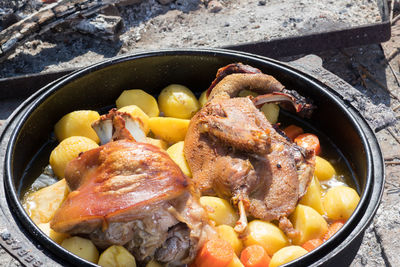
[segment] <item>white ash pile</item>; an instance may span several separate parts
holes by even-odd
[[[14,1],[0,0],[0,9],[16,10],[18,22],[9,25],[0,32],[0,58],[4,60],[0,69],[0,77],[7,77],[21,74],[80,67],[120,54],[145,50],[182,47],[223,47],[251,42],[258,42],[331,30],[336,30],[381,21],[377,0],[318,0],[220,0],[57,0],[24,0]]]
[[[18,46],[37,35],[41,35],[49,30],[54,30],[65,33],[71,31],[76,31],[82,33],[91,34],[102,39],[114,41],[118,40],[118,38],[123,26],[123,19],[120,14],[120,10],[123,10],[125,6],[139,5],[139,8],[143,8],[140,4],[145,1],[141,0],[106,0],[102,1],[90,0],[61,0],[57,1],[51,0],[24,0],[20,1],[0,1],[0,57],[5,58]],[[198,9],[199,5],[210,6],[211,12],[217,12],[222,9],[222,5],[218,2],[214,0],[210,1],[192,0],[158,0],[157,2],[153,1],[148,1],[151,5],[150,15],[160,12],[166,12],[171,9],[175,9],[187,12]],[[138,14],[143,14],[141,10],[135,11]],[[143,12],[146,17],[149,12]]]

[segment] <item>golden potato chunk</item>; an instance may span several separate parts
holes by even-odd
[[[261,246],[265,249],[269,256],[272,256],[275,252],[290,244],[285,234],[275,225],[269,222],[258,220],[252,220],[248,225],[247,231],[248,233],[244,239],[244,243],[245,247],[247,247],[256,244]]]
[[[60,142],[69,137],[74,136],[83,136],[91,139],[98,144],[100,142],[99,138],[94,130],[92,129],[91,124],[99,119],[100,117],[99,113],[95,111],[87,110],[80,110],[69,113],[61,118],[55,125],[54,130],[56,138]]]
[[[151,137],[146,137],[146,138],[145,142],[153,145],[165,150],[167,149],[168,145],[165,141],[159,139],[149,138]]]
[[[313,208],[314,209],[323,216],[325,213],[323,206],[322,199],[322,192],[321,187],[317,178],[314,176],[311,181],[306,193],[301,199],[299,203]]]
[[[113,245],[108,248],[101,254],[99,259],[98,264],[99,265],[103,267],[136,267],[136,262],[134,257],[127,249],[122,246],[117,245]]]
[[[261,110],[264,114],[268,121],[272,124],[273,124],[277,123],[279,115],[279,111],[280,111],[279,105],[272,103],[265,103],[261,108]]]
[[[162,267],[162,265],[154,260],[152,260],[146,264],[146,267]]]
[[[218,234],[220,238],[228,242],[232,247],[237,255],[239,256],[241,251],[242,251],[243,247],[242,241],[239,239],[238,235],[235,230],[231,226],[227,225],[220,225],[216,227],[217,231]]]
[[[184,141],[181,141],[176,143],[167,149],[167,152],[171,158],[175,163],[179,166],[183,173],[189,177],[192,177],[192,175],[188,164],[184,155],[183,149],[184,147]]]
[[[328,229],[328,225],[324,218],[315,210],[312,208],[304,205],[298,204],[294,212],[290,217],[290,219],[295,229],[300,232],[300,235],[292,240],[294,245],[301,245],[307,241],[311,239],[321,238],[325,233]]]
[[[97,249],[90,239],[83,238],[76,236],[75,236],[65,239],[61,244],[61,246],[72,253],[88,261],[95,263],[97,263],[99,258],[99,253]]]
[[[246,90],[241,90],[238,95],[240,97],[244,97],[251,96],[255,97],[258,96],[258,93],[257,93],[253,91],[248,90],[244,89]]]
[[[200,106],[203,107],[207,101],[208,100],[207,95],[207,90],[205,91],[200,95],[199,102]]]
[[[337,220],[343,219],[345,220],[349,219],[351,215],[354,211],[358,204],[360,198],[357,192],[352,188],[345,186],[334,187],[329,189],[325,195],[323,199],[323,204],[327,215],[330,219]]]
[[[269,267],[277,267],[284,264],[292,261],[308,253],[305,249],[299,246],[289,246],[281,249],[275,253],[272,257],[270,262]]]
[[[166,117],[153,117],[149,119],[149,125],[151,130],[157,138],[164,140],[169,143],[175,143],[181,141],[183,141],[186,135],[190,120],[174,118]]]
[[[189,119],[200,109],[200,105],[197,99],[193,93],[186,87],[182,85],[176,84],[171,84],[163,89],[160,94],[158,98],[159,107],[166,117],[171,117],[185,119]]]
[[[336,173],[335,169],[334,168],[330,162],[318,156],[316,156],[315,167],[314,175],[321,181],[331,179]]]
[[[123,91],[116,101],[116,105],[118,109],[119,109],[126,106],[135,105],[139,107],[142,110],[150,117],[155,117],[159,115],[159,110],[157,102],[155,98],[151,95],[140,89],[133,89],[131,90],[127,90]]]
[[[119,109],[118,111],[127,113],[130,114],[136,121],[137,117],[142,123],[141,125],[142,127],[143,132],[144,131],[146,135],[148,134],[150,129],[149,126],[148,119],[149,121],[149,116],[141,109],[137,106],[135,105],[131,105],[129,106],[125,106]]]
[[[64,172],[68,162],[77,157],[81,153],[89,150],[98,147],[97,143],[91,139],[81,136],[72,136],[62,141],[51,153],[50,157],[49,162],[56,176],[60,178],[64,178]]]
[[[50,223],[42,223],[37,225],[44,233],[54,241],[59,244],[61,244],[63,241],[64,240],[69,237],[69,235],[65,233],[62,233],[56,232],[52,229],[50,227]]]
[[[228,225],[234,227],[239,217],[236,211],[235,211],[227,200],[221,198],[209,196],[200,197],[200,201],[201,205],[205,208],[208,214],[209,219],[213,221],[217,225]]]
[[[56,183],[47,187],[41,189],[28,195],[24,201],[24,208],[32,220],[37,224],[44,223],[48,223],[53,217],[56,211],[60,206],[70,192],[64,178]]]
[[[238,256],[234,255],[233,259],[232,260],[227,267],[244,267],[243,263],[240,260]]]

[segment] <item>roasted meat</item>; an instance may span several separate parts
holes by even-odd
[[[246,224],[246,214],[268,221],[273,220],[280,220],[282,228],[290,235],[294,234],[286,217],[293,212],[298,201],[304,194],[313,174],[315,161],[313,152],[299,147],[291,142],[271,125],[256,106],[262,103],[286,101],[296,111],[308,116],[313,107],[309,101],[297,94],[293,95],[281,84],[271,76],[264,74],[254,68],[240,64],[230,64],[219,71],[214,82],[206,105],[192,118],[185,141],[184,153],[191,169],[195,185],[203,194],[216,195],[230,199],[237,205],[241,216],[236,228],[240,232],[244,231]],[[266,94],[252,99],[248,97],[237,97],[238,93],[244,89],[251,90],[259,93]],[[235,71],[241,73],[231,73]]]
[[[162,263],[166,263],[170,265],[179,265],[190,262],[194,257],[199,247],[206,239],[215,234],[214,230],[208,223],[207,215],[199,203],[198,198],[187,178],[180,169],[164,151],[150,144],[135,142],[134,139],[124,127],[124,119],[125,115],[114,110],[108,115],[103,117],[96,123],[97,129],[108,129],[110,125],[103,127],[102,123],[111,123],[112,133],[106,135],[115,140],[92,150],[83,153],[68,164],[65,173],[65,178],[71,190],[67,198],[55,215],[51,223],[51,228],[58,232],[88,235],[96,245],[102,248],[115,244],[125,246],[136,258],[140,262],[147,262],[153,258]]]

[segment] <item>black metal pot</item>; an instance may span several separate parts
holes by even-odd
[[[113,104],[123,89],[141,88],[155,95],[165,86],[172,83],[184,84],[199,93],[207,87],[213,79],[218,68],[233,62],[244,62],[274,76],[288,88],[295,89],[301,94],[312,98],[318,107],[311,120],[303,122],[325,134],[338,149],[350,166],[361,197],[358,207],[346,224],[335,236],[313,251],[291,263],[290,267],[316,265],[343,266],[349,264],[357,251],[364,231],[370,222],[378,207],[383,189],[384,177],[384,167],[381,152],[374,134],[364,120],[354,108],[340,98],[332,89],[328,88],[317,80],[281,62],[254,55],[224,50],[208,49],[194,50],[171,50],[143,53],[115,58],[73,73],[40,90],[21,105],[10,118],[1,136],[2,145],[7,144],[7,152],[1,152],[5,159],[0,163],[3,173],[4,187],[0,187],[1,212],[0,217],[6,225],[0,229],[0,241],[11,253],[13,244],[19,244],[20,248],[13,252],[24,264],[35,265],[94,265],[68,252],[44,235],[30,219],[22,207],[20,200],[22,189],[30,172],[36,172],[48,163],[48,158],[35,163],[39,168],[28,165],[38,152],[51,146],[49,142],[54,125],[63,115],[78,109],[100,109]],[[24,255],[23,250],[29,251]]]

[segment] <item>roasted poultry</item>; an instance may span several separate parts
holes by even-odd
[[[299,199],[304,195],[314,171],[315,159],[313,152],[304,149],[291,142],[283,133],[273,127],[256,107],[267,102],[281,102],[285,108],[292,109],[304,116],[309,116],[313,108],[312,104],[298,94],[288,90],[273,77],[262,73],[258,69],[238,63],[229,65],[219,70],[216,78],[208,91],[209,95],[208,101],[202,109],[192,118],[185,141],[184,153],[192,172],[194,184],[203,194],[220,196],[229,199],[238,206],[240,217],[235,229],[239,232],[245,231],[247,215],[267,221],[274,220],[279,220],[281,228],[291,237],[296,234],[287,216],[293,212]],[[254,98],[248,97],[237,97],[238,93],[245,89],[265,94]]]
[[[134,136],[142,136],[136,122],[127,114],[113,110],[107,115],[102,117],[94,126],[102,141],[107,143],[95,149],[83,153],[77,158],[71,161],[65,170],[65,178],[71,190],[66,200],[59,209],[51,222],[51,228],[58,232],[86,235],[100,248],[105,248],[113,244],[125,246],[141,264],[154,258],[159,262],[174,266],[189,263],[194,257],[204,241],[215,234],[214,229],[209,225],[206,213],[199,203],[198,198],[188,180],[177,165],[171,159],[166,152],[150,144],[135,142]]]

